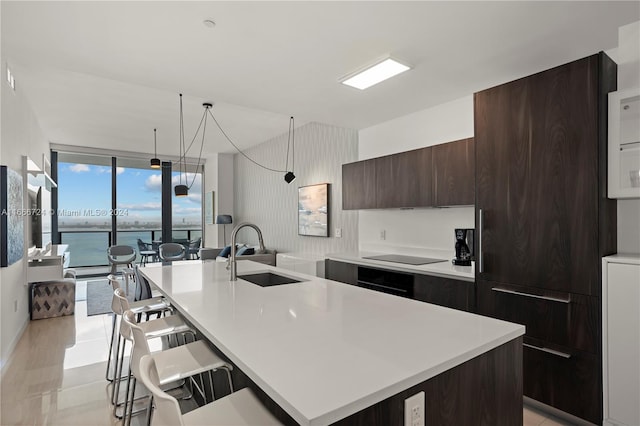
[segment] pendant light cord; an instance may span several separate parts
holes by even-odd
[[[154,128],[154,158],[157,158],[157,151],[156,134],[157,130],[158,129]]]
[[[289,170],[280,170],[268,167],[261,164],[251,158],[238,147],[230,138],[220,125],[213,114],[209,110],[209,114],[221,132],[225,137],[230,144],[242,155],[248,160],[258,166],[264,169],[271,171],[281,173],[285,173]],[[290,126],[293,118],[293,116],[290,121]],[[292,135],[291,128],[290,128],[290,135]],[[287,153],[287,162],[288,160],[288,151]]]

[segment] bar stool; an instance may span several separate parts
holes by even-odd
[[[114,341],[116,345],[115,353],[119,354],[120,337],[116,342],[116,334],[118,329],[117,320],[123,313],[120,301],[115,294],[115,290],[120,288],[119,281],[115,275],[110,274],[108,278],[114,292],[111,308],[113,313],[112,320],[112,333],[106,369],[106,379],[111,382],[116,375],[114,370],[114,377],[109,377],[109,372],[113,355],[113,351]],[[150,314],[159,313],[171,312],[172,308],[167,300],[161,297],[150,297],[131,303],[129,306],[132,311],[137,314],[147,314],[147,319]],[[114,362],[117,365],[117,356]]]
[[[162,337],[167,337],[180,335],[191,334],[195,342],[195,333],[184,321],[179,315],[172,315],[140,323],[139,325],[147,339]],[[111,399],[114,406],[113,415],[117,417],[117,409],[119,405],[117,399],[119,394],[123,363],[125,356],[125,348],[127,340],[132,342],[131,328],[121,320],[119,329],[118,346],[120,350],[116,355],[116,368],[114,376]],[[114,292],[121,305],[121,313],[128,311],[130,307],[122,289],[118,288]],[[176,339],[176,345],[180,342]],[[186,336],[184,340],[186,343]]]
[[[152,394],[155,407],[155,415],[151,416],[152,426],[172,426],[179,425],[183,426],[198,425],[258,425],[265,426],[282,424],[268,411],[247,387],[182,415],[177,400],[163,391],[159,386],[159,376],[155,361],[152,356],[146,355],[141,358],[139,367],[140,379],[145,386]]]
[[[189,379],[198,389],[206,405],[206,395],[202,373],[208,372],[210,386],[212,394],[212,399],[215,399],[213,384],[213,372],[220,369],[225,370],[231,392],[233,392],[233,385],[230,371],[233,367],[218,356],[202,341],[196,341],[158,352],[151,353],[144,331],[136,321],[133,311],[125,311],[123,315],[123,321],[130,327],[133,338],[133,345],[130,362],[130,375],[127,384],[127,389],[125,393],[125,407],[123,425],[130,425],[137,380],[140,376],[139,366],[142,356],[151,356],[155,363],[158,375],[158,384],[162,386],[184,379]],[[200,375],[200,387],[192,377],[196,375]],[[152,398],[149,402],[149,411],[150,413]]]

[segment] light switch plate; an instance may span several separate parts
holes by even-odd
[[[341,238],[342,236],[342,229],[340,228],[335,228],[335,237],[337,238]]]

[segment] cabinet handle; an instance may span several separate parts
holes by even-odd
[[[537,350],[554,355],[567,359],[571,358],[571,354],[569,354],[551,349],[532,345],[523,342],[523,346],[529,348]]]
[[[409,292],[405,289],[389,286],[379,284],[367,281],[358,280],[357,282],[359,286],[362,285],[370,286],[380,288],[396,291],[397,292],[405,293]]]
[[[543,296],[512,290],[496,287],[492,287],[492,291],[510,294],[527,297],[545,300],[550,301],[563,303],[568,304],[572,302],[570,296],[567,298],[559,298],[548,296]]]
[[[480,207],[479,212],[479,218],[478,241],[478,271],[479,273],[483,273],[483,257],[482,246],[483,224],[483,211]]]

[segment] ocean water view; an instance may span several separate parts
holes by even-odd
[[[90,229],[82,230],[75,229],[71,230],[61,230],[61,243],[69,246],[70,258],[70,267],[77,267],[102,266],[109,264],[107,256],[107,250],[110,245],[109,241],[110,233],[108,230],[100,229]],[[137,240],[139,239],[146,243],[152,243],[152,236],[160,240],[161,231],[157,229],[154,230],[136,230],[118,231],[117,236],[118,245],[128,245],[134,248],[138,252]],[[193,229],[187,230],[175,229],[173,233],[174,240],[187,240],[190,232],[191,239],[201,237],[202,233],[200,229]],[[140,261],[139,253],[136,258],[136,262]]]

